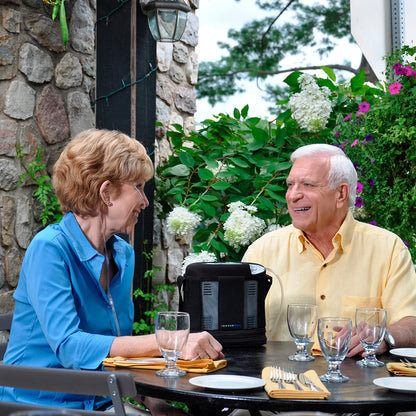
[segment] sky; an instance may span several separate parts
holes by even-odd
[[[266,16],[266,12],[258,8],[255,4],[255,0],[241,0],[237,2],[233,0],[200,0],[199,8],[197,14],[199,21],[199,41],[196,51],[198,55],[199,62],[206,61],[216,61],[225,52],[217,46],[217,41],[227,41],[227,33],[230,28],[239,29],[243,24],[256,19],[260,19]],[[243,94],[237,94],[231,97],[224,102],[211,106],[206,99],[197,99],[197,112],[195,116],[196,121],[200,121],[222,112],[232,114],[235,107],[240,109],[246,104],[250,105],[249,115],[270,118],[267,108],[271,104],[262,99],[263,92],[257,88],[255,82],[245,83],[247,91]],[[354,67],[358,67],[361,57],[361,52],[357,46],[352,46],[347,42],[343,42],[341,46],[328,63],[341,63],[347,56],[351,61]],[[295,65],[301,62],[289,58],[287,64]],[[313,4],[318,0],[304,0]],[[288,74],[277,79],[283,80]],[[341,57],[336,57],[337,53],[342,53]]]

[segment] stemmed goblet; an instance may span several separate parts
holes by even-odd
[[[287,308],[287,321],[290,334],[296,345],[297,350],[295,354],[288,357],[291,361],[313,361],[314,357],[310,356],[307,351],[307,347],[315,331],[317,323],[317,306],[310,304],[289,304]]]
[[[371,308],[361,307],[356,309],[356,317],[355,315],[357,333],[361,343],[365,351],[365,357],[361,360],[357,362],[357,365],[364,367],[370,367],[372,368],[384,366],[384,363],[376,359],[376,351],[383,339],[386,330],[387,314],[387,310],[380,308]]]
[[[340,366],[346,355],[349,349],[352,335],[352,320],[348,318],[336,317],[324,317],[318,319],[318,338],[321,350],[325,359],[328,363],[328,372],[320,377],[321,381],[342,383],[343,382],[347,382],[349,378],[341,374]]]
[[[160,350],[166,362],[165,368],[156,372],[156,376],[167,377],[179,377],[184,376],[186,372],[177,368],[177,359],[180,355],[187,341],[190,330],[190,318],[188,313],[182,312],[168,311],[170,312],[158,312],[156,316],[155,329],[156,339]]]

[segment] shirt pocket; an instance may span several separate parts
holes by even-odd
[[[361,307],[377,308],[381,308],[381,297],[371,297],[349,296],[341,296],[341,312],[343,317],[351,318],[354,324],[355,320],[355,316],[356,308]]]

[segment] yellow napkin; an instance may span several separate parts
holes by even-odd
[[[387,370],[399,376],[412,376],[416,377],[416,368],[407,367],[406,365],[402,363],[392,362],[386,364]]]
[[[270,367],[265,367],[262,372],[262,379],[266,382],[265,389],[268,394],[271,398],[294,399],[324,399],[330,395],[330,393],[322,383],[314,370],[310,370],[304,373],[316,386],[321,388],[324,391],[313,391],[308,387],[298,382],[299,386],[303,389],[298,392],[293,384],[283,383],[284,389],[279,389],[279,383],[270,381]]]
[[[158,370],[165,367],[165,360],[161,358],[147,357],[128,358],[117,356],[119,357],[107,358],[102,361],[104,366],[115,367],[123,367],[139,369],[145,369]],[[177,367],[182,370],[189,372],[202,373],[207,373],[215,371],[224,367],[227,365],[227,360],[222,360],[202,359],[189,361],[178,359],[177,363]]]
[[[314,356],[323,356],[319,343],[319,341],[315,341],[311,349],[311,354]]]

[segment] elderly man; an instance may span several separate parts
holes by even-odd
[[[286,200],[293,224],[264,235],[250,246],[244,256],[243,261],[259,263],[275,272],[280,276],[284,289],[284,298],[282,302],[278,281],[273,283],[266,300],[267,336],[269,340],[290,340],[286,319],[286,306],[290,303],[310,303],[318,305],[318,316],[345,316],[354,319],[355,309],[360,306],[387,308],[389,341],[397,347],[416,347],[416,274],[409,251],[398,236],[384,229],[356,221],[348,209],[354,205],[357,181],[356,171],[352,163],[342,150],[334,146],[323,144],[311,144],[298,149],[290,156],[293,164],[287,180]],[[356,333],[352,339],[348,357],[364,353]],[[376,352],[383,353],[390,347],[384,340]],[[282,315],[278,317],[280,305],[283,301]]]

